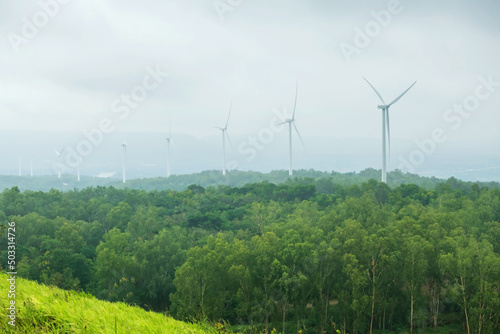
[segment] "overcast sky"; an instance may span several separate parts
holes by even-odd
[[[329,147],[343,146],[349,152],[349,141],[364,140],[376,142],[370,150],[377,155],[380,151],[381,123],[380,100],[362,78],[366,76],[388,103],[417,80],[416,85],[390,109],[392,141],[397,156],[409,157],[418,148],[414,142],[431,138],[434,129],[441,129],[446,139],[444,143],[437,143],[431,159],[437,160],[449,150],[482,153],[493,158],[482,167],[494,167],[491,161],[499,157],[500,129],[500,86],[490,82],[500,82],[500,26],[498,1],[404,0],[397,1],[255,0],[144,0],[140,1],[124,0],[42,0],[38,1],[0,1],[0,126],[2,130],[61,133],[61,145],[75,146],[83,139],[82,130],[96,129],[104,118],[112,121],[113,135],[124,132],[168,132],[170,117],[174,136],[192,136],[202,140],[218,134],[214,126],[224,126],[231,99],[233,106],[228,132],[235,138],[237,148],[249,135],[257,135],[270,126],[278,110],[290,111],[293,107],[296,81],[298,85],[296,123],[309,149],[314,152],[315,143],[330,140]],[[144,100],[124,111],[123,95],[141,92],[141,86],[151,71],[161,71],[159,87],[148,89]],[[456,113],[448,110],[465,101],[472,103],[471,112]],[[286,145],[286,129],[276,134]],[[424,163],[418,166],[417,171],[426,172]],[[397,157],[390,169],[398,168]],[[479,93],[482,100],[470,98]],[[360,150],[353,154],[369,154]],[[155,81],[146,79],[151,87]]]

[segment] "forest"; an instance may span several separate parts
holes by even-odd
[[[315,179],[304,177],[277,184],[265,181],[238,186],[210,186],[190,185],[184,190],[141,190],[99,186],[69,191],[21,191],[16,187],[4,190],[0,196],[0,220],[4,228],[10,220],[16,223],[18,276],[68,290],[84,292],[106,301],[119,301],[169,315],[183,321],[221,323],[235,332],[248,333],[411,333],[493,333],[500,325],[500,189],[482,184],[467,183],[451,178],[428,189],[414,184],[389,185],[372,180],[356,184],[340,184],[327,177]],[[7,266],[6,232],[2,229],[0,264],[4,271]]]

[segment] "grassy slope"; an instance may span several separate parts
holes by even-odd
[[[12,327],[7,322],[6,314],[9,301],[8,296],[9,284],[7,275],[0,273],[0,306],[2,314],[0,316],[0,333],[141,333],[177,333],[181,334],[188,333],[196,334],[209,333],[216,333],[215,329],[197,325],[187,324],[157,313],[146,311],[138,307],[134,307],[121,303],[111,303],[98,300],[94,297],[81,293],[71,292],[38,284],[34,282],[18,278],[16,280],[16,305],[17,311],[16,330],[12,332]]]

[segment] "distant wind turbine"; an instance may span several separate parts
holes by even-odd
[[[382,110],[382,182],[386,183],[386,168],[387,164],[386,149],[386,143],[388,143],[389,149],[389,156],[390,154],[390,129],[389,112],[389,108],[400,99],[404,95],[415,85],[417,81],[416,81],[407,89],[389,104],[386,104],[382,97],[379,93],[374,87],[367,79],[363,77],[363,78],[370,86],[374,91],[381,101],[382,101],[383,105],[379,105],[378,108]]]
[[[166,138],[165,138],[167,142],[167,178],[170,177],[170,144],[175,150],[175,147],[173,143],[171,132],[171,124],[169,119],[169,136]]]
[[[61,178],[61,163],[62,155],[64,151],[65,148],[63,148],[60,152],[54,149],[55,152],[58,157],[58,178]]]
[[[18,167],[18,171],[20,178],[22,175],[22,157],[19,157]]]
[[[30,159],[30,174],[32,178],[33,176],[33,156],[31,156]]]
[[[222,168],[222,174],[225,175],[226,175],[226,159],[225,146],[225,142],[226,136],[232,147],[232,145],[230,139],[227,133],[228,122],[231,114],[232,106],[232,100],[231,102],[229,112],[226,123],[224,128],[220,127],[215,127],[220,130],[221,130],[222,134],[223,151]]]
[[[299,137],[300,140],[304,146],[305,148],[305,145],[303,141],[296,125],[295,124],[295,116],[297,100],[298,90],[298,81],[296,84],[296,92],[294,105],[292,117],[291,119],[288,119],[283,122],[278,124],[284,124],[288,123],[289,131],[289,176],[293,176],[292,159],[292,123],[295,130],[296,132]]]
[[[82,158],[81,155],[78,155],[77,173],[77,181],[80,182],[80,166],[82,162]]]
[[[127,182],[126,181],[126,167],[127,149],[127,144],[124,142],[122,145],[122,167],[123,183]]]

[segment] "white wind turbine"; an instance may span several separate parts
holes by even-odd
[[[226,175],[226,161],[225,146],[225,142],[226,136],[232,147],[232,145],[230,139],[227,133],[227,128],[229,119],[231,114],[232,106],[232,102],[231,100],[230,108],[226,123],[224,128],[220,127],[215,127],[220,130],[221,130],[222,134],[223,151],[222,168],[222,174],[225,175]]]
[[[171,123],[169,123],[169,136],[166,138],[165,138],[167,142],[167,179],[170,175],[170,144],[175,150],[175,147],[173,143],[171,132]]]
[[[22,157],[19,157],[18,167],[18,171],[20,178],[22,175]]]
[[[78,156],[77,172],[77,181],[80,182],[80,166],[82,162],[82,158],[80,154]]]
[[[124,142],[122,145],[122,175],[123,183],[127,182],[126,181],[126,167],[127,149],[127,144]]]
[[[390,154],[390,129],[389,112],[389,108],[400,99],[404,95],[415,85],[417,81],[416,81],[407,89],[389,104],[386,104],[382,97],[379,93],[374,87],[367,79],[363,77],[363,79],[367,82],[377,95],[382,102],[384,104],[377,107],[382,110],[382,182],[386,183],[386,169],[387,165],[386,148],[386,143],[388,143],[389,149],[389,156]]]
[[[292,123],[295,130],[296,132],[299,137],[300,140],[304,146],[305,148],[305,145],[299,132],[298,129],[295,124],[295,116],[297,100],[298,88],[298,81],[296,84],[296,92],[294,105],[292,117],[291,119],[288,119],[283,122],[278,124],[284,124],[288,123],[289,131],[289,176],[293,176],[292,159]]]
[[[55,152],[58,157],[58,178],[61,178],[61,163],[62,155],[65,149],[64,147],[60,152],[54,149]]]

